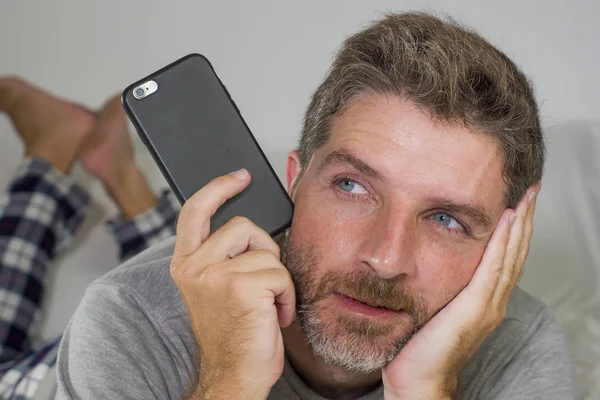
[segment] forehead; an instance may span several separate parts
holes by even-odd
[[[322,160],[332,151],[342,149],[351,153],[375,169],[392,184],[417,193],[430,194],[443,194],[458,200],[470,201],[474,198],[481,199],[491,207],[501,199],[506,186],[502,177],[503,158],[497,140],[489,135],[473,132],[460,125],[439,122],[413,104],[394,96],[371,95],[358,98],[341,114],[332,121],[330,139],[315,155]]]

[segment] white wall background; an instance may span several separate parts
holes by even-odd
[[[600,60],[600,2],[590,0],[418,1],[350,0],[322,1],[169,1],[149,0],[143,1],[105,0],[96,2],[75,0],[32,1],[0,0],[0,74],[18,74],[52,92],[95,108],[126,85],[190,52],[201,52],[208,56],[239,106],[246,120],[282,177],[285,154],[296,142],[304,109],[311,94],[318,84],[343,38],[387,11],[415,10],[442,11],[474,27],[511,56],[534,81],[546,124],[597,119],[600,108],[600,79],[598,75]],[[88,186],[97,200],[97,210],[75,249],[52,268],[47,304],[49,311],[42,322],[43,335],[47,337],[61,332],[88,283],[116,265],[116,249],[109,236],[100,225],[92,224],[114,211],[97,184],[88,180],[83,171],[75,170],[74,176]],[[6,119],[0,119],[0,184],[6,185],[20,158],[21,146]],[[165,186],[142,145],[136,143],[139,158],[155,187]]]

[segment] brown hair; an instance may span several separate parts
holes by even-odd
[[[414,103],[431,114],[438,121],[461,124],[471,130],[492,135],[500,144],[504,157],[503,176],[508,188],[504,198],[507,207],[514,207],[527,188],[541,180],[545,150],[537,106],[530,82],[511,60],[479,35],[449,19],[445,21],[426,13],[405,13],[390,15],[345,40],[324,80],[313,95],[305,116],[303,129],[298,147],[300,162],[303,167],[307,165],[316,149],[328,140],[332,118],[342,113],[357,96],[368,93],[397,95]]]

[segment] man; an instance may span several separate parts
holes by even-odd
[[[55,363],[60,337],[37,346],[33,345],[31,335],[33,323],[41,311],[47,272],[58,253],[64,250],[73,239],[86,216],[90,197],[86,190],[69,177],[71,167],[77,160],[96,178],[100,180],[120,210],[120,216],[108,221],[110,229],[120,248],[121,261],[173,234],[178,211],[167,190],[158,199],[152,192],[141,171],[135,164],[125,116],[118,97],[112,99],[98,112],[94,113],[80,106],[52,96],[18,78],[0,77],[0,112],[6,113],[23,142],[25,157],[18,167],[8,189],[0,195],[0,399],[30,400],[34,397],[40,382]]]
[[[390,15],[346,41],[308,107],[298,150],[288,154],[287,185],[296,207],[291,227],[278,244],[246,218],[235,218],[209,237],[209,219],[219,206],[246,187],[251,178],[245,169],[216,179],[193,196],[181,210],[176,237],[148,251],[92,285],[70,323],[59,353],[59,398],[202,399],[451,399],[567,399],[576,397],[573,369],[563,335],[547,308],[516,287],[529,247],[535,203],[543,168],[544,149],[537,107],[527,79],[507,57],[474,33],[422,13]]]

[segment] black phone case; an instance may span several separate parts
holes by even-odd
[[[251,183],[244,191],[228,201],[218,210],[211,220],[211,233],[235,216],[245,216],[274,237],[290,226],[293,212],[293,204],[227,90],[218,77],[208,59],[199,54],[190,54],[130,85],[123,91],[122,102],[126,112],[177,198],[182,204],[191,196],[214,178],[244,167],[252,174]],[[148,80],[154,80],[159,85],[156,92],[140,100],[133,97],[133,89]]]

